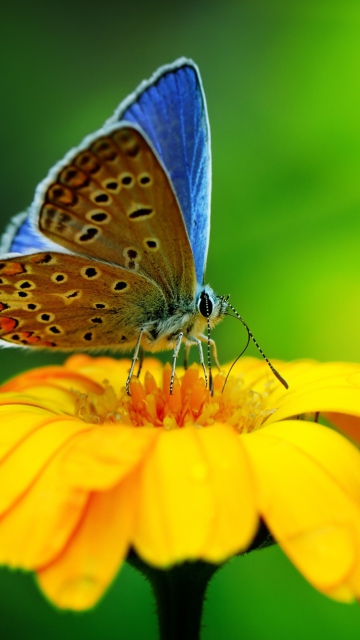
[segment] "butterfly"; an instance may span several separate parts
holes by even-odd
[[[162,67],[123,102],[101,129],[89,136],[52,168],[45,180],[38,186],[33,203],[28,211],[15,217],[2,238],[0,265],[0,341],[1,345],[68,350],[111,348],[135,351],[126,385],[127,391],[140,350],[153,352],[173,349],[173,361],[170,394],[173,389],[176,359],[183,342],[187,351],[195,344],[207,379],[201,343],[207,343],[210,362],[210,346],[218,366],[215,342],[210,337],[210,330],[233,308],[225,297],[218,295],[203,281],[209,241],[211,176],[210,132],[205,98],[198,68],[191,60],[182,58],[169,65]]]

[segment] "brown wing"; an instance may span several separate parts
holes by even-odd
[[[3,260],[0,264],[0,338],[13,344],[35,347],[56,347],[62,349],[105,347],[131,347],[135,342],[143,325],[160,317],[165,307],[164,295],[156,285],[141,275],[125,269],[80,256],[50,252]]]
[[[137,273],[145,275],[159,284],[167,296],[173,299],[193,297],[196,289],[196,278],[193,256],[182,215],[170,181],[152,148],[137,129],[127,125],[121,125],[110,133],[96,138],[86,149],[76,154],[58,173],[53,183],[47,187],[40,205],[39,227],[46,237],[66,248],[78,253],[116,264]]]

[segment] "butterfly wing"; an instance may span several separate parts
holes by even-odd
[[[34,222],[47,239],[69,251],[112,263],[144,276],[160,286],[170,301],[193,300],[196,288],[196,276],[191,248],[180,209],[170,181],[155,151],[140,131],[132,125],[122,123],[106,129],[86,139],[79,149],[68,154],[63,162],[56,166],[45,181],[39,186],[34,205]]]
[[[30,214],[30,210],[15,216],[13,218],[2,236],[0,246],[0,252],[2,255],[9,253],[24,254],[40,250],[54,249],[54,245],[35,229],[31,221]]]
[[[165,298],[159,287],[141,275],[122,268],[85,257],[65,253],[45,252],[1,260],[0,268],[0,341],[8,345],[69,349],[102,347],[129,348],[135,344],[141,328],[161,315],[166,308]]]
[[[210,133],[205,98],[198,68],[191,60],[181,58],[174,63],[160,68],[148,81],[144,81],[133,94],[121,103],[115,114],[105,126],[104,131],[120,120],[125,120],[138,124],[150,139],[169,174],[182,211],[194,258],[197,281],[203,283],[209,240],[210,222],[211,168]],[[36,212],[41,201],[43,188],[40,184],[40,193],[30,218],[22,220],[20,225],[16,217],[4,235],[0,248],[2,252],[23,252],[27,250],[53,248],[37,232]]]
[[[211,172],[210,132],[205,98],[198,68],[191,60],[181,58],[173,64],[160,68],[151,79],[142,83],[136,92],[121,104],[111,122],[118,120],[126,120],[138,124],[145,132],[153,144],[169,174],[182,210],[194,257],[197,279],[199,283],[203,283],[209,240],[210,220]]]

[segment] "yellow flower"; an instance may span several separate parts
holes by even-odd
[[[217,564],[250,547],[261,517],[276,540],[309,582],[322,592],[338,600],[349,601],[360,596],[360,454],[354,445],[334,429],[317,423],[318,412],[354,439],[360,436],[360,365],[338,363],[320,364],[308,361],[276,365],[289,383],[290,389],[286,392],[261,361],[245,357],[235,368],[223,392],[224,375],[216,375],[214,396],[210,398],[198,366],[194,365],[185,373],[179,370],[172,397],[169,393],[170,368],[153,359],[145,360],[141,379],[132,378],[130,398],[123,387],[130,361],[76,355],[69,358],[64,366],[44,367],[22,374],[0,387],[0,563],[36,572],[39,585],[48,598],[61,608],[83,609],[91,606],[101,597],[132,547],[147,564],[165,568],[181,561],[198,559]]]

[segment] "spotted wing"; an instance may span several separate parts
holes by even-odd
[[[205,97],[198,68],[191,60],[181,58],[173,63],[160,68],[149,80],[142,83],[134,93],[121,104],[115,114],[114,118],[133,122],[139,125],[149,137],[168,171],[181,207],[193,252],[198,282],[202,284],[209,242],[210,220],[211,163],[210,132]]]
[[[0,263],[0,340],[14,345],[66,349],[109,347],[126,348],[133,346],[139,335],[140,328],[160,317],[165,309],[165,299],[159,287],[145,277],[126,269],[88,258],[65,253],[44,252],[16,258],[6,259]]]
[[[119,124],[86,140],[79,152],[74,152],[55,168],[45,182],[39,187],[35,203],[40,231],[50,240],[74,252],[109,262],[145,276],[158,284],[169,298],[193,298],[196,286],[195,268],[191,248],[180,209],[170,181],[153,148],[137,128],[130,125]]]
[[[24,255],[28,253],[32,253],[38,251],[46,251],[50,249],[54,249],[53,243],[49,241],[38,231],[33,226],[30,215],[32,211],[26,211],[13,217],[7,227],[0,241],[0,254],[13,253]]]

